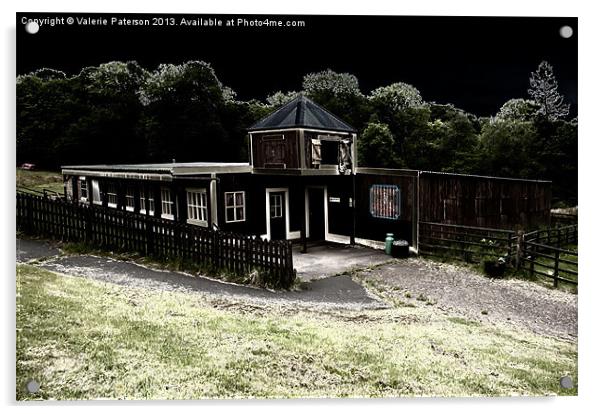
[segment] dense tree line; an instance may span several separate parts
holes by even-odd
[[[71,164],[191,161],[247,161],[246,128],[299,93],[305,94],[358,129],[360,165],[554,180],[554,197],[568,204],[577,204],[577,120],[565,120],[569,110],[559,93],[551,66],[544,61],[532,75],[528,94],[532,99],[511,99],[492,117],[480,118],[451,105],[424,101],[419,90],[408,84],[396,83],[363,94],[356,76],[329,70],[305,75],[300,91],[279,91],[263,100],[238,101],[234,91],[221,83],[210,65],[204,62],[192,61],[180,65],[163,64],[153,71],[146,70],[135,62],[113,62],[86,68],[73,77],[52,69],[43,69],[17,78],[17,163],[28,162],[52,169]]]

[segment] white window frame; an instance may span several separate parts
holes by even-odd
[[[102,202],[100,194],[100,185],[98,180],[92,180],[92,198],[93,204],[98,205],[102,205]]]
[[[270,218],[282,218],[283,216],[283,199],[282,194],[278,193],[279,194],[270,194]],[[278,202],[274,203],[272,202],[275,201],[278,200]]]
[[[187,214],[187,223],[208,227],[208,205],[207,192],[206,188],[186,188]]]
[[[81,202],[87,203],[89,194],[87,182],[85,176],[80,176],[78,180],[78,187],[80,199]],[[86,194],[84,197],[82,194],[84,190]]]
[[[126,211],[133,212],[135,211],[135,192],[133,187],[129,186],[127,187],[126,188],[126,192],[125,197],[126,203],[125,207]],[[130,203],[131,201],[131,205],[129,205]]]
[[[111,208],[116,208],[117,206],[117,187],[115,183],[107,183],[107,189],[106,193],[107,201],[107,206]],[[114,197],[114,202],[110,202],[112,197]]]
[[[146,203],[147,199],[142,191],[140,194],[140,208],[139,212],[142,214],[146,214]],[[149,215],[154,215],[154,198],[151,193],[148,198],[149,211]]]
[[[245,191],[233,191],[229,192],[224,192],[225,221],[227,223],[242,222],[246,221],[246,196]],[[237,206],[236,202],[236,194],[242,194],[242,204]],[[233,209],[234,213],[233,216],[235,220],[228,220],[228,209]],[[229,206],[227,202],[229,193],[233,195],[232,199],[235,203],[233,205]],[[237,217],[237,210],[242,207],[243,217],[241,218]]]
[[[174,220],[174,210],[175,206],[172,197],[171,190],[167,187],[161,187],[161,217],[167,219]]]

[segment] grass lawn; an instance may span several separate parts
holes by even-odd
[[[276,303],[264,306],[189,293],[130,288],[52,273],[30,265],[17,265],[17,399],[185,399],[241,397],[260,397],[427,396],[576,394],[578,389],[562,390],[559,385],[560,376],[570,375],[577,384],[577,344],[506,327],[487,325],[448,315],[433,307],[398,307],[382,310],[351,310],[301,309]],[[25,392],[25,382],[34,378],[41,386],[40,393],[32,395]]]
[[[47,189],[63,194],[63,182],[61,172],[55,172],[32,170],[24,170],[17,168],[16,171],[16,185],[19,186],[26,187],[33,190],[42,191],[43,189]]]

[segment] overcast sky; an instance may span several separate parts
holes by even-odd
[[[553,66],[563,94],[572,107],[572,116],[576,115],[577,91],[577,18],[386,17],[338,16],[266,16],[273,20],[305,21],[305,26],[291,28],[225,27],[226,20],[243,17],[250,23],[258,16],[124,15],[31,14],[17,14],[17,73],[22,74],[43,67],[59,69],[73,75],[83,67],[115,60],[135,60],[150,70],[160,63],[179,63],[189,60],[203,60],[212,64],[220,80],[235,90],[241,99],[262,98],[278,90],[300,90],[303,74],[330,68],[336,71],[349,72],[359,77],[361,91],[368,93],[374,88],[396,82],[410,83],[419,89],[426,100],[452,104],[478,115],[493,115],[508,98],[527,97],[529,76],[541,60],[548,60]],[[173,25],[147,26],[121,26],[111,22],[111,17],[136,19],[173,18]],[[22,18],[64,18],[63,23],[52,26],[43,23],[38,34],[25,33]],[[222,21],[222,27],[183,26],[183,18],[190,22],[199,17],[216,17]],[[107,18],[108,26],[84,26],[76,21],[78,17]],[[566,25],[573,27],[573,36],[567,39],[560,36],[559,29]],[[72,25],[64,23],[69,16],[76,20]]]

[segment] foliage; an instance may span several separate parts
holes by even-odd
[[[299,95],[299,92],[294,91],[286,92],[278,91],[271,95],[266,98],[266,102],[273,108],[277,108],[284,105]]]
[[[495,120],[508,121],[529,121],[534,119],[538,110],[538,106],[535,101],[520,98],[518,99],[511,99],[504,103],[498,112],[495,116]]]
[[[360,164],[367,165],[378,165],[387,168],[392,168],[399,167],[400,161],[396,155],[396,151],[394,150],[395,142],[394,138],[388,126],[382,123],[369,123],[367,127],[363,130],[358,144],[360,157]]]
[[[562,101],[550,64],[543,62],[531,78],[530,99],[509,99],[493,117],[478,118],[452,105],[424,101],[419,90],[410,84],[399,82],[373,89],[367,96],[362,93],[358,78],[348,73],[339,73],[329,69],[304,76],[301,91],[277,91],[264,100],[237,100],[235,91],[221,83],[212,67],[207,62],[192,61],[181,64],[164,64],[150,72],[134,62],[112,62],[84,69],[74,77],[53,69],[42,69],[17,78],[17,163],[32,162],[42,168],[57,169],[60,165],[97,163],[195,161],[246,161],[248,148],[246,129],[301,92],[360,131],[358,153],[361,166],[388,167],[553,180],[554,201],[572,205],[577,203],[577,119],[562,120],[569,108]]]
[[[550,121],[554,121],[566,117],[569,112],[569,105],[564,103],[564,98],[558,93],[558,84],[553,72],[553,67],[546,61],[542,61],[539,65],[536,71],[531,73],[530,84],[531,88],[527,91],[539,107],[537,113],[540,114]]]
[[[409,108],[415,108],[423,105],[423,101],[420,93],[414,86],[401,82],[378,88],[370,93],[369,100],[375,110],[397,112]]]

